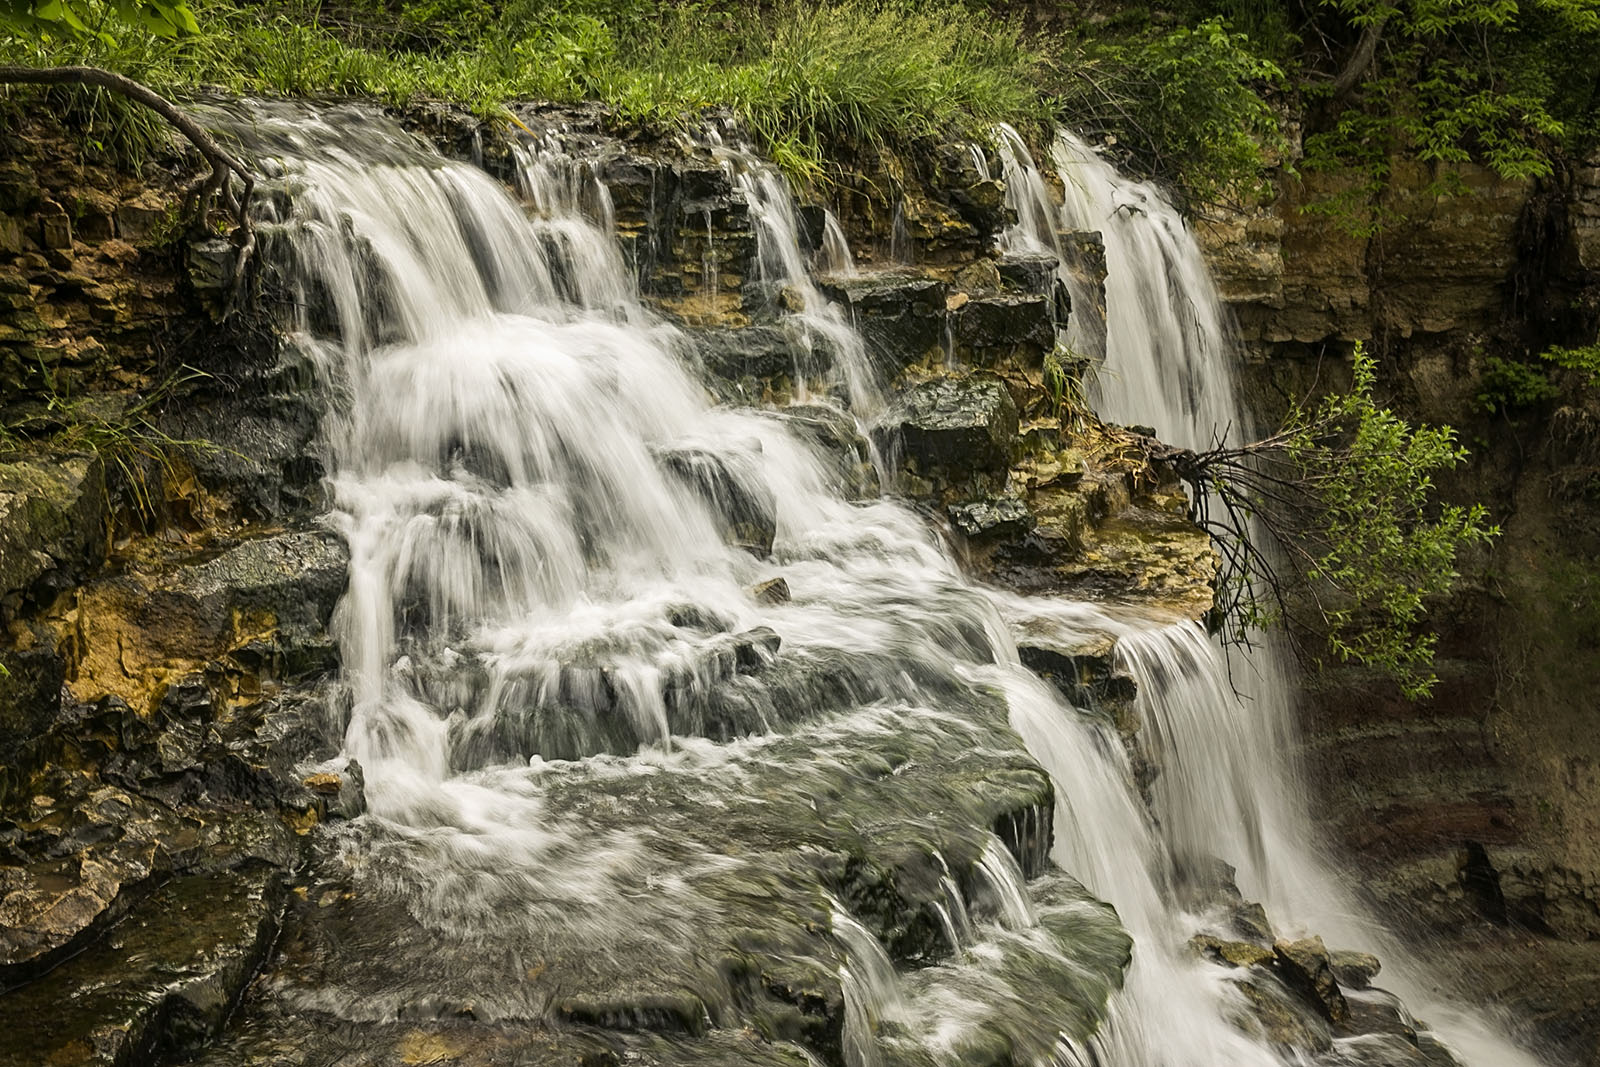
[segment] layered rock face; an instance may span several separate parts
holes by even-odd
[[[703,893],[720,905],[669,960],[642,934],[635,953],[597,958],[586,940],[501,947],[527,956],[504,1005],[437,993],[500,979],[498,957],[436,966],[449,953],[339,870],[340,824],[365,810],[363,769],[338,757],[344,721],[333,620],[349,570],[343,541],[316,523],[322,508],[317,371],[268,318],[241,312],[219,243],[175,232],[174,196],[72,161],[67,143],[34,126],[9,169],[0,225],[4,438],[0,481],[0,1024],[21,1037],[0,1050],[4,1064],[186,1062],[217,1041],[252,977],[271,959],[274,975],[210,1062],[290,1063],[343,1040],[337,1021],[290,1008],[333,987],[381,993],[393,1010],[362,1032],[365,1061],[553,1062],[792,1062],[792,1040],[835,1063],[846,1055],[846,994],[827,893],[861,916],[897,963],[936,964],[951,952],[937,915],[996,907],[982,869],[998,846],[1034,881],[1041,936],[1082,965],[1082,986],[1037,991],[1037,1012],[1020,1012],[997,984],[979,1063],[1045,1054],[1066,1025],[1081,1038],[1097,1027],[1128,963],[1128,940],[1113,912],[1046,867],[1054,799],[1050,778],[1021,745],[997,696],[957,708],[965,738],[868,728],[814,757],[803,737],[744,759],[737,782],[756,802],[720,827],[739,862],[704,876]],[[738,187],[707,146],[607,130],[598,110],[525,108],[524,121],[601,180],[625,259],[654,309],[682,327],[713,391],[729,403],[761,405],[818,446],[859,498],[892,487],[919,500],[977,571],[1023,591],[1114,594],[1194,618],[1209,607],[1212,557],[1175,484],[1110,430],[1092,430],[1044,386],[1062,304],[1047,264],[990,255],[1004,217],[997,185],[978,175],[965,148],[923,160],[898,211],[852,195],[844,211],[858,253],[884,269],[825,278],[825,295],[759,261],[760,190]],[[817,717],[816,693],[860,701],[871,678],[785,654],[771,630],[721,634],[721,619],[673,618],[716,644],[714,693],[692,688],[700,673],[666,695],[681,731],[729,742],[770,725],[774,709],[750,700],[751,679]],[[654,824],[662,863],[703,827],[702,784],[694,771],[618,785],[601,769],[557,799],[606,841]],[[757,560],[773,553],[775,508],[717,455],[684,446],[651,458],[722,517],[717,534]],[[826,392],[852,329],[795,331],[793,312],[829,306],[858,323],[883,392],[877,433],[865,437]],[[1136,750],[1128,684],[1104,643],[1026,651],[1066,693],[1112,713]],[[404,116],[445,151],[514,181],[513,141],[444,108]],[[476,766],[524,757],[523,736],[484,735],[458,747]],[[640,932],[693,921],[666,898],[639,912]],[[820,205],[800,210],[807,252],[827,241]],[[261,309],[282,299],[270,271],[251,280]],[[764,1038],[707,1027],[727,1018],[757,1020]],[[1000,963],[1023,982],[1031,946]],[[629,733],[598,747],[630,753],[639,739]],[[1294,1000],[1270,967],[1254,979]],[[787,601],[787,585],[766,583],[763,603]],[[458,1028],[482,1017],[467,1048]],[[1094,238],[1079,235],[1092,270]]]
[[[1201,225],[1220,288],[1235,312],[1256,411],[1270,423],[1290,398],[1340,386],[1355,341],[1378,355],[1385,388],[1396,407],[1417,418],[1456,425],[1473,458],[1444,488],[1452,497],[1487,501],[1504,531],[1487,557],[1464,561],[1462,590],[1435,611],[1445,659],[1436,696],[1416,704],[1353,669],[1329,672],[1305,695],[1305,746],[1317,804],[1364,869],[1367,889],[1465,971],[1483,975],[1532,1030],[1567,1042],[1574,1063],[1593,1063],[1600,1023],[1593,992],[1600,984],[1597,915],[1600,735],[1592,727],[1600,654],[1593,619],[1600,577],[1595,571],[1594,391],[1558,375],[1559,396],[1508,412],[1493,396],[1490,361],[1594,338],[1600,186],[1592,164],[1549,183],[1508,182],[1477,166],[1442,170],[1399,160],[1387,191],[1364,212],[1385,224],[1375,236],[1357,238],[1304,207],[1346,191],[1339,178],[1312,175],[1279,179],[1272,202]],[[1456,186],[1457,195],[1434,195],[1442,181]]]

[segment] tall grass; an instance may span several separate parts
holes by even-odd
[[[491,7],[485,0],[435,0],[387,5],[378,0],[351,0],[336,12],[310,0],[260,4],[236,0],[195,4],[202,28],[200,37],[168,42],[128,29],[112,37],[59,40],[0,38],[0,62],[37,64],[88,63],[109,67],[177,96],[209,84],[240,93],[372,96],[395,104],[427,97],[461,103],[487,115],[514,99],[601,99],[630,119],[678,122],[709,106],[729,106],[743,116],[781,165],[803,181],[821,178],[827,153],[838,146],[901,146],[936,135],[976,136],[998,120],[1025,122],[1046,114],[1033,78],[1039,62],[1014,25],[942,0],[838,0],[820,5],[788,0],[769,6],[699,4],[687,6],[649,0],[568,0],[567,4],[510,0]],[[103,94],[55,90],[57,108],[108,151],[137,157],[161,131],[153,121]]]

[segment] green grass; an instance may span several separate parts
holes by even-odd
[[[767,7],[585,2],[563,6],[516,0],[492,8],[482,0],[447,0],[389,5],[368,0],[338,8],[307,2],[252,4],[231,0],[194,4],[202,30],[197,37],[170,41],[125,28],[108,37],[0,39],[0,61],[36,65],[86,63],[109,67],[177,97],[207,84],[234,92],[300,96],[359,95],[397,104],[427,98],[461,103],[487,116],[516,99],[603,100],[631,119],[673,123],[711,106],[729,106],[742,115],[781,166],[803,181],[822,178],[830,146],[903,146],[935,136],[979,136],[996,121],[1037,122],[1048,114],[1034,76],[1039,61],[1014,25],[954,4],[900,0],[847,0],[818,6],[793,0]],[[153,119],[103,93],[53,89],[53,108],[83,129],[91,146],[135,160],[164,133]]]

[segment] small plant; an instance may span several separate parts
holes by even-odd
[[[1042,382],[1051,416],[1060,420],[1064,429],[1081,433],[1093,417],[1083,381],[1087,360],[1059,343],[1043,360]]]
[[[1247,445],[1196,452],[1147,443],[1153,457],[1168,463],[1194,490],[1197,522],[1212,531],[1225,567],[1218,598],[1234,639],[1246,640],[1254,628],[1282,619],[1298,634],[1318,633],[1334,659],[1368,665],[1394,678],[1409,699],[1428,695],[1436,681],[1433,666],[1437,637],[1420,629],[1428,601],[1448,592],[1459,576],[1455,566],[1461,550],[1486,543],[1499,533],[1482,504],[1456,505],[1437,501],[1433,476],[1462,464],[1467,456],[1451,427],[1412,425],[1374,400],[1375,363],[1358,345],[1350,392],[1292,408],[1277,434]]]
[[[1585,384],[1592,388],[1600,386],[1600,341],[1586,346],[1572,348],[1553,346],[1541,354],[1542,358],[1564,369],[1579,372],[1583,377]]]
[[[1475,399],[1478,407],[1488,414],[1510,414],[1536,405],[1555,396],[1559,390],[1541,368],[1496,356],[1489,356],[1485,362],[1485,367]]]

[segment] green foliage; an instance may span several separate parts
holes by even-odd
[[[1534,406],[1555,396],[1558,391],[1542,368],[1496,356],[1489,356],[1485,362],[1485,367],[1475,399],[1478,406],[1487,414],[1508,414]]]
[[[1070,126],[1113,139],[1125,148],[1138,169],[1173,182],[1191,201],[1210,201],[1231,191],[1252,192],[1265,164],[1264,149],[1275,153],[1285,147],[1277,113],[1263,94],[1284,83],[1284,70],[1258,54],[1245,36],[1233,32],[1221,17],[1211,17],[1190,28],[1181,26],[1162,33],[1142,33],[1130,39],[1094,35],[1081,41],[1077,54],[1064,60],[1056,85],[1059,113]]]
[[[1419,632],[1428,599],[1448,592],[1457,577],[1456,558],[1463,547],[1487,542],[1498,533],[1481,503],[1466,507],[1433,502],[1434,472],[1453,469],[1467,457],[1450,427],[1413,426],[1372,399],[1376,365],[1358,345],[1351,391],[1325,399],[1314,409],[1296,408],[1284,429],[1286,456],[1299,468],[1314,473],[1308,483],[1320,512],[1315,519],[1319,537],[1307,577],[1320,591],[1330,650],[1338,659],[1371,665],[1395,677],[1409,698],[1425,696],[1436,680],[1432,666],[1437,637]]]
[[[628,118],[679,122],[710,106],[730,106],[743,115],[785,170],[805,180],[823,176],[824,145],[901,146],[932,135],[982,136],[995,121],[1029,122],[1047,113],[1033,82],[1038,57],[1026,47],[1017,27],[951,3],[903,0],[844,0],[819,6],[793,0],[757,9],[635,0],[575,0],[556,4],[527,0],[416,0],[392,5],[366,0],[332,18],[310,0],[261,5],[235,0],[216,0],[205,7],[203,33],[189,41],[136,32],[115,36],[14,37],[0,41],[0,60],[30,64],[93,63],[127,74],[171,95],[203,83],[254,93],[365,95],[396,103],[425,97],[461,102],[488,116],[512,99],[604,100]],[[93,108],[75,105],[96,139],[119,150],[146,150],[154,127],[130,128],[115,102],[97,100]],[[78,0],[85,10],[103,10],[102,0]]]
[[[1352,98],[1333,101],[1330,115],[1304,138],[1304,167],[1358,177],[1357,186],[1312,206],[1357,236],[1368,236],[1395,220],[1375,209],[1395,156],[1407,156],[1448,167],[1470,161],[1484,164],[1506,179],[1544,178],[1553,172],[1552,152],[1559,146],[1575,147],[1593,138],[1597,87],[1592,59],[1600,45],[1600,0],[1538,0],[1523,7],[1512,0],[1323,0],[1312,12],[1311,27],[1325,39],[1370,29],[1382,36]],[[1304,89],[1311,98],[1330,93],[1329,81],[1309,77]],[[1435,194],[1454,193],[1445,169]]]
[[[161,0],[107,0],[98,3],[91,0],[0,0],[0,25],[35,34],[110,37],[110,22],[115,21],[159,37],[168,38],[197,34],[200,29],[187,3]]]
[[[1600,387],[1600,341],[1590,345],[1573,348],[1554,346],[1542,353],[1540,357],[1564,369],[1579,372],[1587,386],[1591,388]]]

